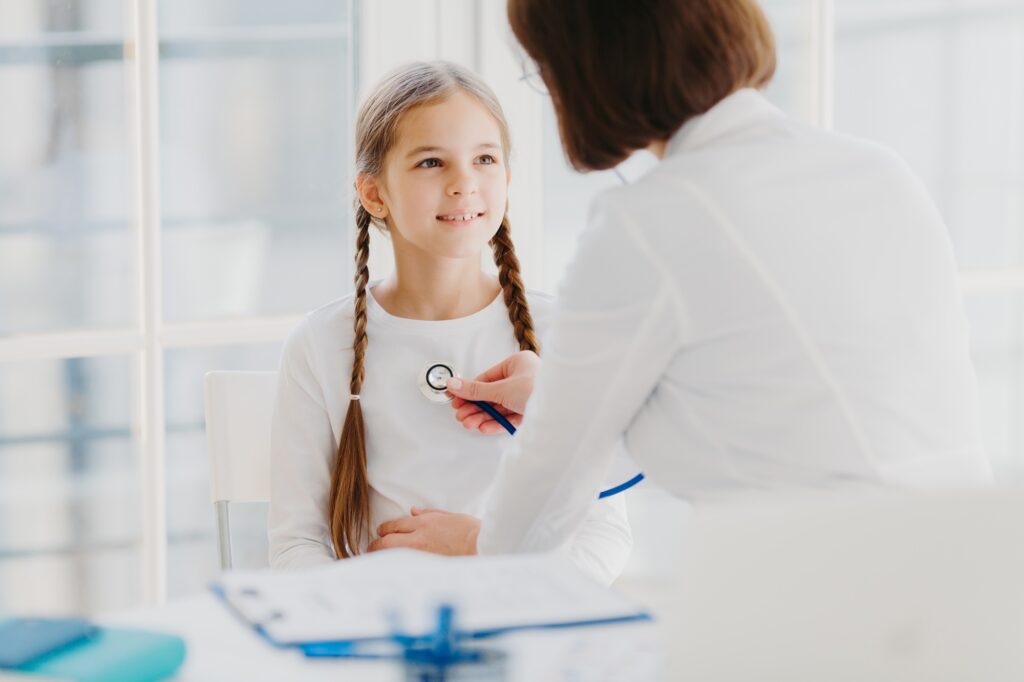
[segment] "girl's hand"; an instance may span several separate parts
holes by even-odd
[[[476,555],[476,542],[480,527],[480,520],[468,514],[460,514],[434,509],[422,509],[413,507],[410,516],[382,523],[378,528],[378,538],[369,544],[368,551],[372,552],[387,549],[403,547],[445,555]]]
[[[448,383],[448,392],[454,396],[451,406],[456,410],[456,418],[466,429],[475,429],[487,434],[504,432],[504,428],[471,401],[485,401],[491,403],[516,427],[521,424],[527,401],[532,393],[535,377],[540,367],[540,358],[532,351],[520,351],[481,374],[473,380],[451,379]]]

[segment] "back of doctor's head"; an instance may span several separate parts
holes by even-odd
[[[706,111],[731,92],[744,87],[764,87],[775,70],[775,44],[767,19],[755,0],[508,0],[508,16],[515,36],[538,67],[553,100],[564,148],[570,162],[580,171],[612,168],[634,151],[671,136],[688,119]]]
[[[410,63],[393,70],[374,86],[364,100],[356,117],[356,173],[374,176],[383,175],[386,156],[398,141],[404,116],[418,107],[441,103],[456,93],[463,93],[475,98],[493,117],[499,126],[506,165],[510,154],[510,139],[508,125],[496,95],[476,74],[453,63],[439,61]],[[349,402],[332,471],[327,513],[329,528],[336,555],[341,558],[356,554],[370,534],[370,491],[367,473],[366,442],[360,400],[354,396]],[[365,377],[365,353],[368,345],[366,291],[369,278],[368,265],[371,225],[386,231],[386,223],[370,214],[357,197],[355,201],[356,231],[353,349],[353,364],[349,381],[350,395],[359,396]],[[497,232],[490,242],[513,332],[521,350],[538,351],[538,345],[512,240],[509,218],[505,215]]]

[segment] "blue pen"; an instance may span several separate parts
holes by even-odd
[[[454,635],[452,627],[454,615],[454,608],[448,604],[443,604],[438,607],[437,622],[437,628],[434,640],[434,651],[438,659],[444,661],[451,660],[455,646]]]

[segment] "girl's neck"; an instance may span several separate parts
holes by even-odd
[[[468,316],[490,305],[501,290],[497,279],[484,273],[481,268],[479,259],[433,259],[428,263],[415,259],[405,259],[396,253],[395,271],[373,289],[374,297],[379,305],[390,314],[402,318],[420,320],[449,320]]]

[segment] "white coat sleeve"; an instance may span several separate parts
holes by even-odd
[[[546,338],[542,366],[519,433],[508,446],[482,520],[478,549],[483,554],[523,551],[547,551],[562,546],[583,523],[616,451],[614,446],[660,380],[671,359],[681,346],[685,327],[683,301],[665,265],[655,256],[642,231],[625,213],[604,196],[596,201],[574,258],[560,287],[552,323]]]
[[[328,563],[335,560],[326,519],[327,498],[329,492],[331,464],[335,455],[336,446],[320,383],[317,378],[308,320],[295,329],[285,343],[278,375],[277,390],[271,430],[271,497],[268,524],[269,559],[272,568],[298,568]]]
[[[573,536],[566,549],[568,555],[575,567],[603,586],[610,586],[621,574],[628,561],[633,543],[631,530],[628,519],[625,495],[618,494],[605,499],[594,501],[581,526]]]

